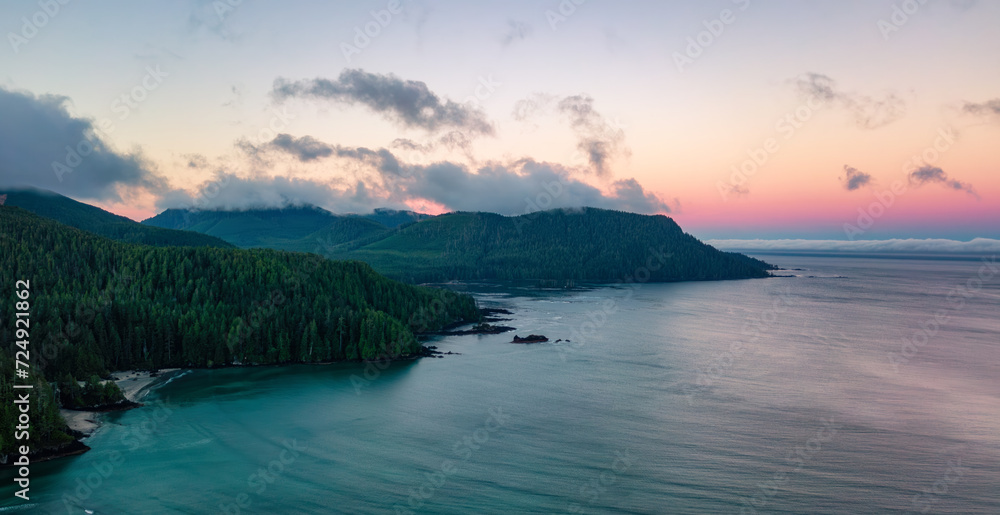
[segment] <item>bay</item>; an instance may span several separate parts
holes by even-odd
[[[745,281],[623,285],[567,290],[550,290],[479,284],[450,285],[475,294],[483,306],[507,308],[518,335],[545,334],[551,343],[510,345],[513,334],[443,337],[432,344],[460,354],[383,366],[348,364],[185,371],[149,394],[144,408],[107,416],[85,455],[32,466],[32,504],[17,507],[6,484],[2,511],[49,513],[402,513],[915,513],[1000,513],[1000,274],[978,283],[982,260],[892,259],[768,255],[764,259],[794,270],[789,277]]]

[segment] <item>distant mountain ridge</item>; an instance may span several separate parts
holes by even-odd
[[[316,253],[333,259],[365,261],[385,276],[413,283],[459,280],[520,280],[564,283],[573,282],[622,282],[638,274],[650,281],[714,280],[768,277],[771,265],[744,255],[720,251],[683,232],[671,218],[591,208],[547,211],[512,217],[489,213],[456,212],[422,219],[409,212],[412,222],[390,228],[368,217],[340,216],[312,206],[244,211],[191,211],[169,210],[143,222],[147,224],[208,233],[242,247],[262,247]],[[399,219],[399,212],[381,211],[372,215]]]
[[[211,235],[243,248],[261,247],[295,251],[316,252],[318,248],[347,242],[387,232],[391,229],[405,224],[427,219],[432,216],[410,211],[400,211],[389,209],[377,209],[369,215],[337,215],[319,207],[306,205],[274,209],[253,209],[238,211],[194,210],[169,209],[142,222],[146,226],[191,231]]]
[[[121,242],[161,246],[178,246],[232,248],[232,244],[212,236],[193,232],[147,226],[141,224],[126,217],[114,214],[94,206],[74,200],[50,191],[34,189],[0,190],[0,195],[6,195],[5,206],[19,207],[43,217],[50,218],[67,225]]]

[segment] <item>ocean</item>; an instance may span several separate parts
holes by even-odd
[[[511,345],[512,334],[440,337],[431,344],[458,354],[390,364],[347,364],[184,371],[148,394],[144,408],[107,415],[84,455],[33,465],[30,504],[19,507],[10,481],[4,482],[1,512],[126,514],[421,513],[461,514],[566,513],[686,514],[721,513],[1000,513],[1000,272],[979,258],[945,259],[770,255],[760,257],[785,268],[784,277],[742,281],[620,285],[564,290],[485,284],[450,285],[476,295],[483,306],[508,309],[517,335],[543,334],[550,343]]]

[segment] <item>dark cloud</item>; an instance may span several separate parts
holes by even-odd
[[[395,155],[385,149],[373,150],[362,147],[353,148],[336,146],[335,151],[338,157],[353,159],[368,165],[383,174],[401,175],[405,172]]]
[[[49,95],[35,96],[29,93],[12,92],[0,87],[0,187],[30,186],[50,190],[72,197],[120,202],[125,189],[137,189],[160,190],[166,187],[166,181],[150,170],[150,166],[138,153],[126,154],[117,153],[102,140],[92,120],[71,116],[65,107],[69,102],[68,97]]]
[[[527,39],[533,33],[533,29],[528,23],[512,20],[508,20],[508,27],[507,31],[501,39],[502,46],[508,46],[514,42]]]
[[[221,173],[214,180],[204,182],[193,195],[186,192],[174,191],[160,197],[157,203],[158,209],[177,208],[195,208],[201,210],[242,210],[266,208],[282,208],[291,206],[314,205],[345,213],[368,212],[380,203],[371,196],[364,183],[358,182],[347,188],[338,188],[329,183],[315,180],[281,177],[241,177],[228,173]]]
[[[278,134],[269,144],[271,147],[282,150],[294,156],[302,162],[307,162],[330,156],[333,152],[333,148],[307,135],[300,138],[296,138],[288,134]]]
[[[903,117],[906,113],[906,102],[894,93],[888,93],[879,98],[839,90],[836,86],[836,81],[825,75],[814,73],[808,73],[793,80],[794,87],[803,96],[815,99],[826,104],[839,107],[851,113],[857,126],[864,129],[875,129],[889,124]]]
[[[425,153],[433,150],[433,145],[419,143],[410,139],[404,138],[396,138],[390,145],[389,147],[412,151],[423,152]]]
[[[670,207],[653,193],[646,191],[634,178],[612,182],[609,194],[572,177],[574,170],[553,164],[536,162],[529,159],[504,164],[494,163],[474,169],[459,163],[444,161],[426,165],[405,164],[385,148],[377,150],[329,145],[334,156],[356,161],[379,173],[346,186],[336,180],[303,179],[263,176],[247,178],[225,173],[203,185],[196,194],[172,192],[162,197],[159,208],[196,206],[200,209],[243,209],[311,204],[341,213],[370,211],[377,207],[405,208],[407,201],[423,199],[444,206],[447,210],[486,211],[509,215],[554,208],[577,208],[587,206],[649,214],[671,212]]]
[[[496,164],[482,167],[474,172],[463,166],[448,161],[416,168],[405,189],[407,195],[434,201],[452,210],[475,211],[486,211],[509,215],[554,208],[577,208],[587,206],[649,214],[670,212],[669,206],[632,179],[618,181],[612,184],[611,192],[607,194],[590,185],[572,178],[572,171],[554,164],[525,160],[505,165]]]
[[[250,145],[249,154],[255,159],[266,159],[268,152],[278,151],[290,154],[301,162],[311,162],[319,155],[332,156],[355,161],[378,175],[367,175],[366,191],[373,202],[372,208],[389,204],[402,205],[407,201],[418,198],[436,202],[451,210],[488,211],[504,214],[521,214],[530,201],[537,202],[542,209],[555,208],[597,207],[642,213],[670,213],[670,207],[653,193],[645,191],[635,179],[618,180],[610,184],[610,193],[604,193],[595,187],[573,178],[579,171],[575,169],[526,159],[504,164],[492,163],[486,166],[474,167],[451,161],[443,161],[428,165],[405,163],[389,150],[348,147],[324,143],[308,136],[296,138],[286,134],[281,134],[260,148]],[[409,140],[395,140],[395,146],[412,149],[420,145]],[[461,133],[452,133],[458,141],[442,141],[437,144],[462,146]],[[248,198],[263,198],[278,202],[272,191],[265,195],[249,195]],[[537,200],[538,195],[551,197],[548,204]],[[336,206],[318,204],[334,211]],[[343,194],[332,194],[331,198],[340,198]],[[274,180],[267,178],[267,188]]]
[[[962,110],[967,113],[975,115],[1000,116],[1000,98],[978,103],[967,102],[963,105]]]
[[[944,185],[949,188],[956,190],[963,191],[979,199],[979,195],[975,191],[972,185],[967,183],[952,179],[941,168],[928,166],[924,166],[910,173],[909,178],[910,183],[919,186],[935,183]]]
[[[381,173],[398,175],[403,172],[400,162],[391,152],[385,149],[372,150],[364,147],[349,147],[328,144],[307,135],[297,138],[291,135],[282,133],[278,135],[271,141],[260,147],[255,146],[247,141],[241,142],[242,148],[254,159],[258,159],[264,162],[264,151],[275,150],[286,153],[294,157],[299,162],[308,163],[332,156],[354,160],[369,165]]]
[[[475,107],[440,98],[430,90],[424,82],[400,79],[394,75],[375,74],[356,69],[343,70],[336,80],[318,78],[309,80],[291,81],[281,78],[275,80],[272,92],[273,97],[278,101],[290,98],[305,98],[329,100],[353,105],[362,104],[390,120],[408,128],[419,128],[432,132],[448,129],[462,130],[470,134],[494,135],[494,129],[482,111]]]
[[[853,191],[871,183],[872,178],[870,174],[861,171],[846,164],[844,167],[845,172],[845,176],[840,179],[847,190]]]

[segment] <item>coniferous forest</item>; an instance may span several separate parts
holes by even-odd
[[[12,296],[16,279],[30,280],[30,345],[33,376],[46,403],[36,407],[46,414],[36,419],[51,421],[52,427],[32,433],[32,443],[38,447],[64,441],[49,381],[69,385],[77,380],[88,380],[81,390],[59,392],[66,401],[84,404],[105,402],[115,396],[96,387],[94,376],[105,377],[115,370],[175,367],[214,367],[235,364],[264,364],[389,359],[413,354],[421,350],[414,333],[438,329],[456,321],[480,319],[474,299],[443,290],[408,285],[382,277],[366,264],[354,261],[331,261],[314,255],[268,250],[244,250],[208,247],[158,247],[117,242],[43,218],[16,207],[0,207],[0,259],[6,278],[9,301],[0,302],[0,338],[12,347],[3,350],[4,370],[13,370],[15,301]],[[9,373],[0,375],[0,433],[4,437],[1,453],[9,453],[15,417]]]

